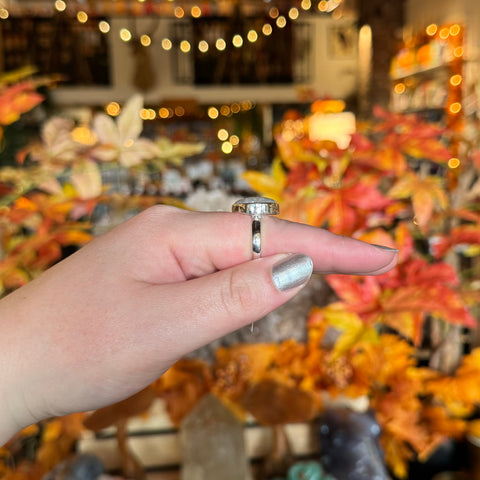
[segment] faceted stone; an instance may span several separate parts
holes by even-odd
[[[390,480],[384,462],[383,454],[379,443],[380,427],[371,412],[362,413],[354,412],[347,408],[327,408],[319,418],[317,431],[320,447],[320,460],[326,471],[338,479],[347,480]]]
[[[229,409],[215,396],[209,394],[204,396],[182,422],[180,429],[180,437],[182,448],[182,463],[181,476],[182,480],[245,480],[250,478],[245,450],[243,426]]]

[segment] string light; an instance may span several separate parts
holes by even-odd
[[[439,33],[439,37],[444,40],[447,39],[450,33],[450,31],[448,27],[445,27],[441,29]]]
[[[167,108],[163,107],[161,108],[160,108],[158,113],[159,113],[160,118],[165,119],[169,117],[169,110]]]
[[[198,45],[198,48],[200,52],[204,53],[208,51],[209,47],[208,42],[204,40],[201,40]]]
[[[183,53],[187,53],[190,52],[191,48],[191,47],[190,43],[186,40],[184,40],[180,42],[180,49]]]
[[[176,18],[180,18],[179,19],[184,17],[185,13],[182,7],[177,6],[174,10],[174,14]]]
[[[325,0],[321,0],[318,5],[318,10],[322,12],[326,12],[328,7],[328,2]]]
[[[274,7],[271,7],[269,11],[269,15],[272,19],[276,19],[279,15],[279,11],[278,8]]]
[[[98,27],[100,31],[101,32],[105,34],[109,32],[111,27],[109,26],[111,25],[107,22],[102,20],[101,22],[100,20]]]
[[[460,103],[459,102],[455,102],[450,105],[449,110],[452,114],[457,114],[461,111],[462,107]]]
[[[174,111],[176,116],[181,117],[185,115],[185,108],[181,106],[177,106]]]
[[[457,36],[460,32],[460,26],[457,24],[455,24],[451,26],[449,30],[449,34],[452,36]]]
[[[460,166],[460,162],[461,163],[459,159],[455,157],[453,157],[448,160],[448,164],[449,168],[454,169]]]
[[[225,116],[229,116],[231,114],[231,110],[229,106],[227,105],[222,105],[220,109],[220,111],[221,115]]]
[[[0,8],[0,19],[4,20],[8,18],[9,16],[9,11],[5,8]]]
[[[301,8],[304,10],[309,10],[311,7],[311,0],[302,0],[301,4]]]
[[[223,153],[228,154],[232,153],[233,149],[233,148],[232,144],[228,141],[226,141],[222,143],[221,149]]]
[[[401,83],[397,83],[394,87],[394,92],[397,94],[402,94],[405,92],[406,88],[405,84],[400,82]]]
[[[461,84],[462,80],[462,76],[460,74],[456,74],[451,77],[450,78],[450,84],[453,86],[457,86]]]
[[[163,49],[167,51],[171,50],[173,45],[170,39],[167,38],[163,38],[161,44]]]
[[[191,16],[194,18],[199,18],[202,14],[201,8],[197,6],[193,6],[191,10]]]
[[[289,17],[291,20],[295,20],[298,19],[299,15],[299,12],[297,8],[295,7],[291,7],[289,11]]]
[[[276,24],[278,28],[284,28],[286,26],[287,22],[285,17],[283,16],[279,16],[276,21]]]
[[[216,41],[215,45],[217,49],[217,50],[221,51],[225,50],[226,46],[226,43],[224,39],[222,38],[218,38]]]
[[[140,41],[143,46],[147,47],[151,45],[152,41],[149,35],[145,34],[141,36]]]
[[[132,39],[132,35],[130,31],[126,28],[122,28],[120,31],[120,38],[125,42],[127,42],[131,40]]]
[[[66,10],[66,5],[65,1],[61,0],[56,0],[54,6],[55,4],[55,9],[60,12],[62,12]]]
[[[111,116],[114,117],[118,116],[120,114],[121,110],[121,109],[120,105],[116,102],[110,102],[105,108],[106,113]]]
[[[272,34],[273,30],[272,26],[269,24],[264,24],[262,28],[262,31],[263,35],[268,36]]]
[[[241,35],[237,34],[235,35],[234,35],[232,39],[232,43],[236,48],[240,48],[243,44],[243,39]]]
[[[87,13],[83,11],[79,11],[77,14],[77,20],[81,23],[85,23],[88,21],[88,17]]]
[[[217,138],[221,141],[225,141],[227,140],[229,136],[229,132],[227,130],[222,128],[223,129],[218,130],[217,134]]]
[[[240,145],[239,144],[240,140],[238,136],[237,135],[233,135],[229,138],[229,142],[234,146]]]
[[[218,110],[216,107],[209,107],[207,113],[209,117],[209,118],[213,119],[217,119],[219,115],[219,111]]]
[[[252,29],[247,34],[247,38],[249,42],[253,43],[257,41],[258,39],[258,35],[256,31]]]
[[[426,27],[426,31],[427,35],[432,36],[434,36],[437,32],[438,27],[437,25],[432,23]]]

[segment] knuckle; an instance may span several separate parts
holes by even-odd
[[[235,270],[230,271],[228,280],[225,284],[224,288],[221,289],[221,304],[229,317],[231,318],[240,320],[246,316],[252,311],[252,307],[255,305],[256,299],[255,289],[248,282],[241,273]]]

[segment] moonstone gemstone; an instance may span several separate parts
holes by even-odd
[[[201,399],[183,421],[180,427],[180,436],[182,452],[181,480],[247,480],[251,478],[245,451],[243,426],[231,411],[215,396],[208,394]]]

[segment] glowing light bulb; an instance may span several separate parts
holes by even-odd
[[[438,29],[438,27],[436,24],[432,23],[426,27],[426,31],[427,35],[432,36],[434,36],[436,33]]]
[[[273,29],[271,25],[269,24],[264,24],[262,28],[262,33],[266,36],[268,36],[272,34]]]
[[[247,38],[249,42],[253,43],[257,41],[258,39],[258,35],[256,31],[252,29],[247,34]]]
[[[152,41],[149,35],[145,34],[141,36],[140,41],[143,46],[147,47],[151,45]]]
[[[191,48],[191,47],[190,43],[186,40],[184,40],[180,42],[180,49],[183,53],[187,53],[190,52]]]
[[[195,18],[199,18],[200,17],[202,13],[201,8],[197,6],[193,6],[191,10],[191,16]]]
[[[109,115],[114,117],[119,115],[121,110],[121,109],[120,105],[116,102],[110,102],[105,108],[106,113]]]
[[[295,20],[298,19],[299,15],[299,12],[297,8],[296,7],[292,7],[289,11],[289,17],[291,20]]]
[[[210,107],[207,112],[209,118],[214,119],[218,118],[219,114],[219,112],[217,108],[215,107]]]
[[[279,16],[276,21],[276,24],[278,28],[284,28],[286,26],[287,22],[285,17],[283,16]]]
[[[167,38],[163,38],[161,44],[163,49],[167,51],[171,50],[173,45],[172,44],[171,40]]]
[[[217,49],[217,50],[221,51],[225,50],[226,46],[226,42],[225,41],[223,38],[218,38],[215,45]]]
[[[459,102],[455,102],[450,105],[449,110],[452,114],[457,114],[461,111],[462,107],[460,103]]]
[[[458,158],[454,157],[453,157],[448,160],[448,164],[449,168],[454,169],[459,167],[461,162],[460,161]]]
[[[131,32],[128,29],[124,28],[120,30],[120,38],[125,42],[127,42],[131,40],[132,36]]]
[[[101,32],[105,34],[109,32],[111,27],[109,26],[111,25],[107,22],[102,20],[101,22],[100,20],[98,27],[100,31]]]
[[[309,10],[311,7],[311,0],[302,0],[301,4],[301,8],[304,10]]]
[[[233,149],[233,147],[231,143],[227,141],[226,141],[222,143],[222,147],[221,148],[223,153],[228,154],[232,153]]]
[[[204,40],[201,40],[198,45],[198,48],[200,52],[204,53],[208,51],[209,47],[208,42]]]
[[[61,0],[56,0],[54,6],[55,4],[55,9],[60,12],[62,12],[66,10],[66,5],[65,1]]]
[[[222,128],[217,132],[217,136],[219,140],[224,141],[228,140],[229,134],[227,130]]]
[[[79,11],[77,14],[77,20],[81,23],[85,23],[88,21],[88,17],[87,13],[83,11]]]
[[[236,48],[240,48],[243,44],[243,39],[241,35],[237,34],[235,35],[234,35],[232,39],[232,43]]]
[[[457,86],[461,84],[462,80],[462,76],[460,74],[456,74],[451,77],[450,78],[450,84],[453,86]]]

